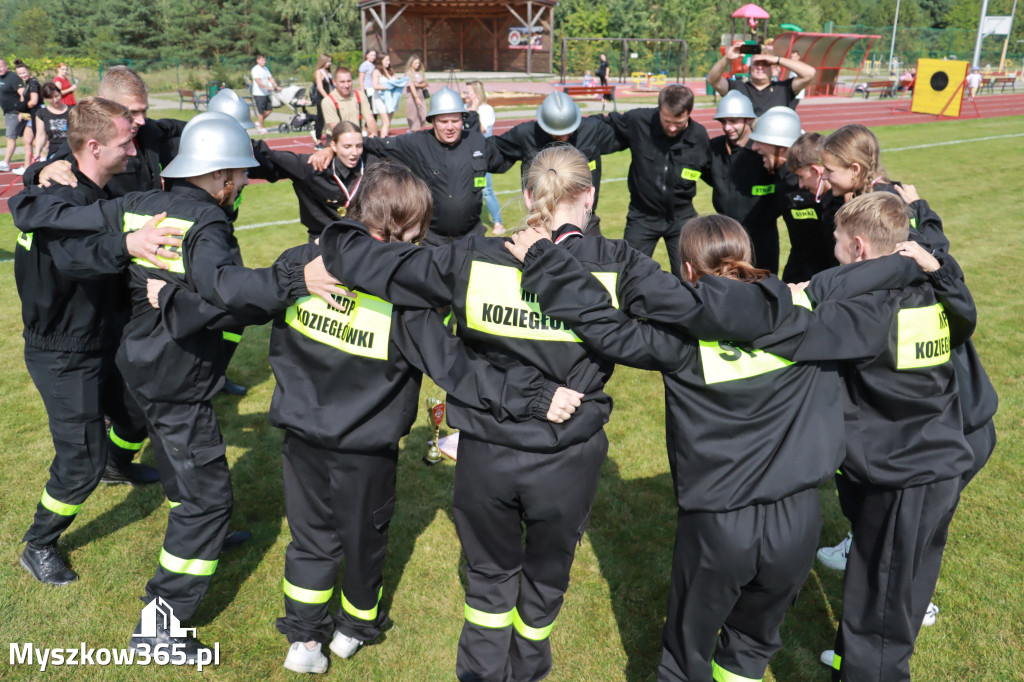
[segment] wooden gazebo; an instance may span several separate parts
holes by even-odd
[[[361,16],[363,51],[375,49],[389,53],[396,68],[411,54],[421,54],[428,69],[434,71],[457,69],[464,71],[507,71],[531,73],[552,71],[553,13],[556,0],[358,0]]]

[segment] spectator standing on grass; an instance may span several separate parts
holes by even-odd
[[[487,103],[487,96],[481,81],[471,81],[466,84],[463,94],[463,98],[469,111],[477,111],[480,123],[480,129],[485,138],[492,136],[496,119],[493,107]],[[484,202],[492,221],[492,231],[496,236],[505,232],[501,214],[501,207],[493,188],[491,173],[487,173],[483,196]]]
[[[334,80],[334,88],[323,104],[323,111],[326,131],[333,131],[334,126],[343,121],[353,122],[361,128],[365,127],[366,134],[372,137],[377,136],[378,128],[367,98],[358,88],[353,89],[353,75],[347,67],[340,67],[335,71]]]
[[[15,152],[18,133],[18,124],[19,120],[17,106],[20,101],[18,89],[21,85],[21,81],[17,74],[10,70],[6,61],[0,57],[0,107],[3,111],[5,120],[6,150],[4,158],[0,165],[0,172],[10,171],[10,163]]]
[[[414,54],[407,60],[405,74],[409,81],[407,88],[408,95],[407,100],[407,114],[408,132],[416,132],[426,125],[426,100],[429,96],[429,87],[425,74],[425,68],[421,59],[418,55]]]
[[[324,52],[319,57],[317,66],[314,73],[314,80],[310,95],[311,100],[316,107],[316,119],[314,129],[314,137],[317,142],[321,141],[324,130],[323,104],[333,86],[331,74],[332,57]]]
[[[67,136],[67,125],[70,106],[64,103],[59,86],[54,83],[48,83],[42,86],[41,93],[45,105],[39,108],[36,115],[36,135],[35,155],[36,159],[43,159],[43,149],[47,148],[50,153],[56,152]]]
[[[73,84],[68,78],[69,68],[65,62],[58,65],[54,82],[60,90],[63,104],[70,106],[74,106],[77,102],[76,97],[74,93],[77,89],[77,78]]]
[[[41,87],[39,82],[31,73],[27,65],[19,60],[15,62],[17,75],[24,84],[19,90],[20,101],[17,108],[19,120],[18,125],[18,132],[22,135],[25,157],[25,162],[24,166],[14,171],[18,175],[24,174],[26,168],[33,163],[32,155],[34,135],[34,120],[36,112],[41,104]]]
[[[371,76],[374,95],[372,106],[373,112],[381,115],[382,122],[380,132],[380,137],[388,137],[392,115],[396,109],[403,90],[408,82],[405,77],[396,78],[389,54],[384,54],[379,57]]]
[[[707,81],[722,97],[732,90],[739,90],[751,100],[755,114],[759,116],[770,108],[776,106],[786,106],[796,109],[797,96],[814,78],[817,69],[800,61],[777,56],[767,47],[761,46],[765,52],[751,56],[749,68],[749,80],[745,82],[725,78],[724,74],[731,63],[742,56],[737,43],[726,49],[725,55],[714,64],[708,74]],[[792,72],[795,76],[773,83],[771,76],[773,66],[780,66]]]
[[[261,134],[266,134],[267,130],[263,125],[272,110],[270,95],[280,89],[266,65],[267,57],[261,53],[256,55],[256,65],[252,67],[251,73],[252,81],[252,89],[258,121],[256,131]]]
[[[359,67],[359,85],[370,103],[372,110],[373,100],[375,93],[373,89],[372,76],[377,58],[377,51],[372,49],[364,53],[364,60]]]

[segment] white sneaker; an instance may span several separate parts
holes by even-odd
[[[362,645],[362,641],[345,635],[339,631],[335,631],[333,639],[330,645],[330,649],[333,653],[341,658],[346,659],[350,658],[358,649]]]
[[[259,126],[256,127],[256,132],[259,134],[267,134],[268,132],[266,128]]]
[[[11,170],[8,162],[0,161],[0,172],[8,172]]]
[[[847,556],[851,548],[852,542],[852,532],[848,532],[847,537],[834,547],[822,547],[817,550],[817,558],[827,567],[834,570],[845,571],[847,562]]]
[[[823,664],[831,669],[833,666],[835,655],[834,650],[824,650],[819,657],[819,661]]]
[[[290,647],[283,668],[299,673],[312,673],[321,674],[326,672],[328,668],[328,659],[321,651],[321,644],[317,643],[313,649],[308,649],[303,642],[295,642]]]
[[[923,619],[922,625],[928,627],[933,626],[936,622],[936,618],[940,610],[938,606],[931,602],[930,601]]]
[[[24,174],[26,170],[26,166],[22,166],[11,171],[13,173],[20,176]]]

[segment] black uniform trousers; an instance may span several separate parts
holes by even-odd
[[[890,489],[863,485],[859,513],[853,520],[853,538],[844,578],[843,612],[835,644],[833,680],[890,682],[910,680],[909,663],[928,603],[934,591],[949,523],[958,502],[961,478],[952,479],[903,489]]]
[[[394,511],[397,462],[397,450],[356,453],[327,449],[304,440],[291,431],[286,431],[282,455],[286,511],[292,539],[286,551],[284,584],[286,617],[277,619],[276,626],[290,643],[310,641],[329,642],[335,628],[346,636],[369,642],[380,634],[389,619],[378,609],[383,583],[382,572],[387,549],[389,524]],[[341,606],[332,622],[328,607],[343,560]]]
[[[761,680],[771,658],[781,646],[780,628],[787,609],[793,604],[811,568],[822,523],[819,498],[816,489],[808,489],[774,503],[754,505],[728,512],[679,512],[668,613],[663,633],[663,651],[657,677],[658,681]]]
[[[233,496],[225,445],[212,404],[208,401],[184,403],[151,401],[133,392],[146,417],[152,438],[153,451],[166,495],[171,504],[166,532],[155,575],[146,585],[147,601],[159,596],[170,604],[177,618],[184,622],[193,616],[207,590],[216,568],[226,535],[233,504]]]
[[[773,274],[777,274],[779,269],[780,251],[779,234],[777,224],[775,220],[751,225],[743,225],[750,238],[753,246],[755,267],[770,270]]]
[[[140,427],[140,415],[134,403],[126,398],[125,387],[110,350],[79,352],[45,350],[26,344],[25,357],[27,369],[42,398],[46,409],[55,452],[50,468],[50,476],[36,509],[34,520],[23,539],[36,545],[52,544],[73,521],[81,506],[98,484],[106,466],[108,455],[120,452],[123,444],[135,450],[141,448],[146,432],[144,424]],[[108,438],[104,416],[111,418],[111,430]]]
[[[479,441],[462,432],[455,476],[453,506],[455,524],[466,558],[467,588],[464,625],[459,640],[456,669],[458,680],[528,682],[544,678],[551,669],[550,633],[562,603],[577,545],[581,542],[597,488],[599,470],[607,454],[608,442],[602,430],[585,442],[556,453],[533,453]]]
[[[478,221],[472,230],[464,234],[456,236],[445,235],[428,230],[421,241],[424,246],[441,246],[446,245],[453,241],[466,237],[472,234],[483,236],[486,234],[486,228],[482,222]]]
[[[678,250],[678,245],[682,227],[687,221],[696,216],[696,214],[675,222],[670,222],[663,219],[632,215],[628,214],[624,234],[624,239],[629,245],[651,258],[659,240],[664,239],[668,253],[671,273],[678,277],[681,276],[681,265]]]

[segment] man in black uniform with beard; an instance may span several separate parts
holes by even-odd
[[[543,149],[554,144],[563,143],[574,147],[584,154],[588,162],[595,193],[590,220],[584,231],[585,235],[600,235],[600,219],[597,214],[602,168],[602,155],[620,151],[625,147],[615,137],[599,116],[583,117],[580,108],[569,96],[562,92],[553,92],[546,96],[536,113],[536,121],[529,121],[519,124],[503,134],[494,138],[497,142],[499,152],[511,163],[522,161],[521,174],[524,181],[533,158]]]
[[[364,144],[367,152],[395,160],[405,165],[418,177],[426,182],[432,193],[434,211],[429,230],[423,241],[424,245],[442,245],[471,234],[485,234],[485,229],[480,219],[483,189],[486,184],[486,173],[504,173],[513,163],[502,158],[495,147],[494,138],[484,138],[477,127],[464,129],[463,124],[467,111],[459,94],[448,88],[443,88],[432,96],[427,120],[432,123],[432,128],[397,137],[383,138],[366,138]]]
[[[104,276],[96,276],[97,259],[81,234],[42,227],[20,234],[15,252],[15,277],[22,301],[26,366],[46,405],[56,455],[33,522],[23,539],[27,543],[20,562],[38,581],[61,586],[78,578],[57,551],[56,539],[72,523],[82,504],[99,482],[109,457],[118,455],[115,444],[106,436],[104,416],[111,418],[113,432],[139,419],[126,404],[123,381],[113,361],[128,310],[124,286],[119,273],[133,256],[158,264],[155,254],[162,245],[177,244],[166,229],[114,235],[115,247],[106,249],[120,262]],[[67,141],[74,152],[71,168],[77,186],[58,185],[47,190],[29,189],[11,201],[16,224],[22,224],[17,211],[19,201],[29,194],[53,194],[74,205],[87,205],[111,195],[105,185],[124,170],[135,153],[128,110],[116,102],[89,97],[70,111]]]
[[[614,113],[607,115],[606,119],[622,147],[631,148],[632,158],[628,174],[630,201],[624,237],[630,245],[649,256],[653,254],[658,241],[663,238],[666,243],[672,274],[680,276],[680,265],[677,245],[683,224],[697,215],[692,203],[696,190],[696,182],[709,165],[709,138],[703,126],[690,118],[693,106],[693,92],[684,86],[672,85],[662,89],[658,99],[658,108],[635,109],[624,114]]]

